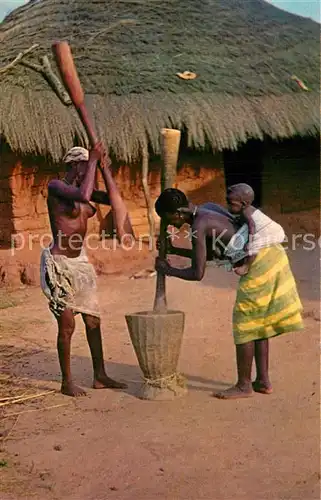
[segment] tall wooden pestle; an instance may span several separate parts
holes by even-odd
[[[161,191],[173,187],[176,177],[178,156],[181,136],[181,132],[176,129],[171,129],[163,128],[161,132],[162,166],[161,177]],[[159,313],[167,313],[166,288],[166,276],[157,272],[156,290],[154,304],[154,312]],[[163,220],[161,220],[159,242],[160,240],[159,253],[159,257],[165,260],[167,253],[167,227]]]
[[[61,77],[73,103],[87,134],[90,145],[93,147],[98,143],[98,137],[95,130],[92,119],[90,118],[88,110],[85,104],[85,95],[77,72],[70,46],[67,41],[62,41],[53,43],[52,49]],[[106,149],[105,152],[105,171],[109,197],[112,209],[112,215],[115,229],[116,228],[118,240],[121,241],[125,237],[134,237],[134,232],[132,227],[127,209],[112,175],[110,168],[111,162]]]

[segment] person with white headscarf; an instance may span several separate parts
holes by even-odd
[[[75,327],[75,315],[80,313],[85,325],[87,338],[91,353],[94,373],[93,388],[98,389],[104,388],[123,389],[128,385],[115,381],[107,376],[104,365],[99,306],[97,295],[96,276],[94,268],[88,260],[83,244],[87,231],[88,220],[97,212],[90,202],[109,204],[108,193],[101,191],[95,191],[94,187],[97,164],[102,157],[102,146],[100,142],[90,151],[81,147],[72,147],[64,157],[64,161],[67,166],[66,174],[63,180],[54,179],[48,184],[48,209],[53,238],[52,244],[42,252],[40,267],[41,284],[42,290],[48,300],[50,309],[57,321],[58,331],[57,347],[62,376],[61,393],[70,396],[80,396],[85,394],[84,390],[74,384],[72,379],[70,361],[71,340]]]

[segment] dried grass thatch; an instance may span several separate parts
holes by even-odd
[[[214,150],[232,149],[249,137],[262,138],[266,135],[275,138],[318,133],[320,128],[320,62],[320,32],[318,23],[285,12],[261,0],[208,0],[201,2],[194,0],[31,0],[27,5],[17,9],[0,24],[0,68],[9,63],[21,52],[36,43],[40,46],[26,57],[28,61],[39,64],[39,58],[48,55],[52,66],[56,70],[51,53],[51,43],[58,39],[67,39],[70,43],[93,116],[104,139],[118,158],[129,161],[134,160],[149,142],[156,154],[160,151],[160,131],[162,127],[187,128],[189,145],[203,147],[208,140]],[[19,64],[0,76],[0,133],[14,150],[51,155],[57,161],[73,141],[76,134],[81,142],[85,142],[85,133],[73,109],[63,104],[40,73]],[[294,74],[310,89],[304,91],[293,78]],[[179,77],[186,71],[197,74],[190,79]]]

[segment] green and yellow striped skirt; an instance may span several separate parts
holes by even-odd
[[[298,293],[296,285],[285,250],[281,245],[275,245],[260,250],[247,275],[240,278],[236,301],[233,312],[233,327],[234,341],[236,345],[242,344],[252,341],[270,338],[288,332],[304,329],[301,312],[303,308]]]

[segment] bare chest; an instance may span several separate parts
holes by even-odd
[[[89,204],[71,201],[62,201],[48,198],[48,209],[51,222],[59,229],[69,229],[68,233],[78,230],[85,230],[87,226],[87,222],[95,213],[95,209]]]

